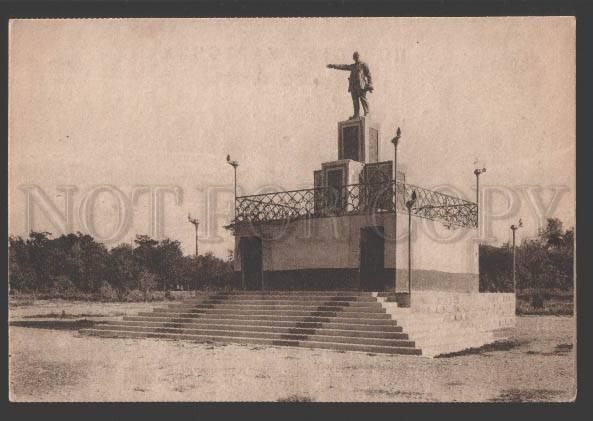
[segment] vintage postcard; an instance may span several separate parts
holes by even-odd
[[[570,402],[576,398],[575,181],[575,17],[383,18],[12,19],[9,24],[9,395],[12,402],[248,401],[297,402]]]

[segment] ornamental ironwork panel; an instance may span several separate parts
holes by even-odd
[[[411,211],[414,216],[438,221],[449,227],[475,228],[477,224],[477,204],[463,199],[409,184],[390,182],[376,184],[366,183],[342,186],[338,188],[318,187],[311,189],[296,190],[237,197],[236,202],[236,223],[251,223],[292,220],[302,218],[393,212],[394,208],[399,212],[407,213],[406,202],[412,197],[412,193],[416,191],[416,201]],[[385,202],[391,200],[390,204]]]
[[[399,212],[408,212],[405,203],[411,198],[414,191],[416,194],[416,200],[414,205],[411,210],[412,214],[418,217],[424,218],[441,222],[448,227],[454,227],[477,228],[478,206],[476,203],[472,202],[456,197],[409,184],[398,183],[398,192],[397,207]]]

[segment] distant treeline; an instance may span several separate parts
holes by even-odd
[[[29,238],[9,237],[9,283],[12,292],[41,293],[58,297],[76,297],[80,293],[111,299],[120,299],[131,291],[145,296],[148,291],[159,291],[233,288],[232,252],[225,261],[208,253],[197,257],[183,255],[179,242],[168,239],[157,241],[147,236],[137,236],[133,244],[124,243],[109,249],[89,235],[78,233],[51,238],[51,234],[46,232],[31,232]],[[516,249],[516,274],[518,290],[573,290],[573,259],[574,229],[564,230],[559,219],[548,219],[546,227],[540,231],[537,238],[523,241]],[[508,243],[500,247],[480,245],[480,291],[509,292],[513,290],[512,279],[512,247]]]
[[[105,299],[131,291],[146,293],[152,290],[204,289],[210,287],[221,287],[232,283],[232,268],[230,251],[228,260],[223,260],[210,253],[196,257],[183,255],[179,242],[168,239],[157,241],[147,236],[137,236],[133,244],[124,243],[109,249],[89,235],[78,233],[51,238],[51,234],[46,232],[31,232],[29,238],[9,237],[9,280],[11,291],[45,293],[51,296],[76,296],[78,292],[103,295]]]
[[[573,272],[574,228],[564,230],[562,222],[555,218],[549,218],[545,228],[540,230],[537,238],[526,240],[516,246],[516,274],[517,290],[560,290],[565,291],[573,289]],[[500,247],[481,245],[479,261],[480,267],[480,290],[491,292],[509,292],[513,290],[512,277],[512,244],[505,244]]]

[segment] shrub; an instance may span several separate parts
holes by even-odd
[[[47,296],[51,297],[67,299],[78,299],[81,293],[70,278],[64,275],[60,275],[51,278],[51,286],[47,292]]]
[[[9,291],[11,294],[15,291],[34,291],[39,288],[40,282],[34,270],[30,267],[23,265],[19,265],[15,263],[10,263],[8,277],[9,275]]]
[[[126,292],[123,297],[122,297],[124,301],[130,302],[134,302],[145,301],[145,294],[141,291],[136,289],[134,290],[130,290],[126,291]]]
[[[291,403],[298,402],[313,402],[314,400],[310,397],[306,395],[298,395],[294,394],[286,397],[280,398],[276,401],[281,402],[287,402]]]
[[[132,290],[129,290],[122,294],[120,300],[127,302],[133,302],[156,301],[161,301],[165,300],[165,292],[161,291],[151,291],[147,290],[143,291],[136,289]]]
[[[63,275],[59,275],[52,278],[52,281],[51,288],[58,292],[62,293],[67,291],[70,290],[76,289],[75,285],[74,284],[70,279],[69,277]]]
[[[149,291],[147,295],[149,301],[162,301],[166,299],[167,293],[168,292],[158,291]]]
[[[140,275],[139,280],[139,285],[142,292],[144,293],[145,301],[149,299],[150,291],[156,288],[158,284],[158,280],[157,276],[153,273],[147,270],[143,270]]]
[[[105,301],[114,301],[118,299],[118,295],[117,290],[114,289],[107,281],[103,281],[99,289],[98,294],[100,300]]]

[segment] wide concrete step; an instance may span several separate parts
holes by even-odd
[[[151,333],[168,333],[181,334],[204,335],[257,338],[262,338],[284,340],[313,340],[323,342],[330,342],[385,346],[408,347],[414,347],[414,342],[409,340],[377,338],[370,338],[350,336],[324,335],[316,333],[311,334],[293,333],[261,332],[238,330],[204,329],[184,329],[168,327],[125,326],[115,325],[107,323],[102,325],[95,326],[94,329],[99,330],[116,330]]]
[[[225,318],[226,319],[257,320],[274,320],[300,322],[313,322],[320,323],[332,321],[336,322],[345,323],[380,324],[390,325],[392,321],[387,314],[381,314],[367,313],[363,314],[357,313],[350,314],[322,312],[317,314],[313,314],[309,312],[237,312],[190,312],[186,313],[172,312],[163,312],[156,311],[152,312],[139,312],[137,316],[148,317],[152,317],[167,318],[171,320],[184,319],[195,319],[208,320]]]
[[[268,315],[277,317],[292,316],[305,317],[309,316],[314,317],[332,317],[351,318],[380,319],[390,319],[390,315],[384,312],[341,311],[300,309],[286,309],[282,310],[278,309],[259,308],[251,310],[241,309],[235,309],[231,310],[225,309],[220,309],[216,308],[196,309],[189,309],[183,312],[172,310],[165,308],[155,308],[153,312],[147,314],[165,314],[171,317],[180,317],[222,314],[227,314],[232,311],[233,315],[239,316],[254,315]],[[146,315],[146,313],[138,313],[141,315]]]
[[[376,301],[365,301],[361,302],[355,301],[339,301],[317,300],[285,299],[264,300],[228,299],[217,299],[215,300],[206,300],[199,302],[190,302],[186,301],[178,303],[170,303],[166,305],[170,308],[185,308],[199,306],[220,306],[231,305],[254,306],[276,306],[291,305],[322,306],[361,308],[382,308],[381,304]]]
[[[293,304],[248,305],[231,303],[225,303],[223,304],[202,304],[191,306],[177,306],[157,307],[153,311],[166,312],[178,312],[182,313],[193,312],[224,311],[236,312],[251,311],[269,311],[282,312],[289,311],[322,312],[361,313],[386,313],[384,308],[379,305],[375,306],[356,307],[325,305]]]
[[[351,290],[234,290],[230,291],[223,291],[211,292],[211,294],[224,295],[290,295],[294,296],[299,295],[314,295],[337,296],[372,296],[372,293],[367,291]]]
[[[342,336],[407,340],[409,335],[401,332],[401,328],[398,330],[384,329],[386,330],[372,330],[364,329],[359,326],[351,326],[347,329],[326,328],[325,326],[318,327],[296,326],[264,326],[257,324],[253,325],[243,324],[240,320],[233,323],[222,323],[218,324],[208,323],[187,323],[165,322],[143,321],[132,321],[124,320],[122,321],[110,321],[97,326],[109,326],[113,325],[122,326],[138,326],[160,328],[199,329],[229,330],[251,332],[266,332],[284,334],[289,333],[303,335],[319,334],[329,336]]]
[[[366,321],[363,319],[337,319],[335,318],[314,320],[310,319],[305,320],[299,317],[292,317],[281,319],[267,316],[263,319],[254,319],[251,317],[230,317],[226,315],[218,317],[173,318],[158,315],[153,313],[148,313],[152,316],[124,316],[123,321],[142,321],[160,323],[187,323],[203,325],[222,324],[236,324],[240,322],[243,325],[266,326],[291,327],[297,326],[308,328],[325,327],[323,328],[346,329],[376,331],[383,331],[402,332],[402,327],[398,326],[395,320],[378,320],[374,319]]]
[[[304,314],[281,314],[272,312],[271,314],[243,314],[223,312],[224,313],[176,313],[154,312],[141,312],[137,315],[147,317],[165,317],[171,319],[185,319],[198,318],[203,320],[224,318],[229,319],[271,320],[282,320],[300,322],[317,322],[321,323],[325,322],[334,321],[344,323],[381,324],[390,324],[392,321],[387,314],[382,315],[388,317],[375,317],[376,315],[372,315],[373,317],[367,317],[357,314],[353,317],[338,313],[335,315],[322,314],[324,315],[312,315],[307,312],[301,312]]]
[[[401,347],[359,344],[315,341],[316,340],[303,340],[255,338],[239,336],[200,335],[158,332],[142,332],[123,330],[81,329],[81,334],[105,337],[142,338],[146,337],[153,338],[176,339],[192,340],[198,342],[212,342],[231,343],[254,344],[277,346],[284,346],[338,350],[347,351],[356,351],[374,353],[421,355],[421,350],[411,347]]]
[[[275,293],[261,292],[230,292],[228,293],[213,293],[208,295],[206,299],[256,299],[260,300],[277,299],[292,299],[331,300],[354,301],[376,301],[376,298],[369,293],[350,294],[340,293],[342,294],[318,292],[304,292],[300,293],[292,292],[279,292]],[[204,299],[201,297],[194,298],[188,298],[183,301],[199,300]]]

